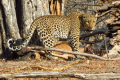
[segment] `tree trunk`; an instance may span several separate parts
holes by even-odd
[[[5,15],[5,21],[7,33],[7,35],[13,38],[16,40],[21,38],[19,32],[17,21],[16,17],[16,13],[15,9],[14,2],[13,0],[1,0],[3,7],[3,8]],[[10,34],[11,35],[9,35],[9,34]]]
[[[22,38],[25,38],[29,29],[31,24],[33,21],[32,16],[33,18],[32,13],[32,4],[30,0],[21,0],[21,11],[22,9],[21,14],[22,15],[21,22],[21,31],[20,29]]]
[[[0,56],[1,55],[3,51],[2,50],[2,37],[1,36],[2,36],[0,31]]]
[[[4,44],[6,39],[5,35],[5,31],[3,25],[2,10],[1,5],[0,3],[0,55],[1,55],[3,51],[2,46],[2,38],[4,40],[3,42]]]
[[[16,40],[22,40],[20,39],[25,38],[28,33],[28,31],[32,22],[37,18],[44,15],[49,15],[48,0],[1,0],[0,5],[0,55],[2,52],[5,53],[7,52],[8,54],[11,53],[6,50],[7,48],[7,40],[10,38],[12,38]],[[20,41],[19,45],[21,43]],[[3,50],[5,51],[2,51]]]
[[[33,0],[35,1],[31,0],[32,1],[28,0],[23,0],[21,1],[22,7],[21,5],[22,13],[21,11],[22,16],[21,23],[22,24],[21,27],[22,28],[21,31],[21,35],[24,39],[25,38],[27,34],[31,24],[33,21],[34,20],[39,17],[45,15],[49,15],[48,6],[47,8],[48,4],[47,0]]]

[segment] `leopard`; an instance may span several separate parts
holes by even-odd
[[[72,13],[66,16],[62,15],[64,16],[58,15],[48,15],[42,16],[34,20],[31,25],[27,35],[25,39],[21,45],[17,45],[15,40],[11,38],[9,40],[8,38],[7,44],[8,48],[13,51],[18,51],[27,46],[28,45],[35,30],[36,30],[38,35],[39,35],[39,39],[42,43],[44,47],[52,48],[53,47],[55,42],[59,41],[61,39],[69,39],[71,40],[70,45],[72,49],[72,51],[77,52],[79,51],[79,42],[80,32],[84,30],[92,30],[96,27],[95,26],[97,20],[97,16],[99,15],[95,14],[93,15],[85,14],[81,14],[77,12],[72,12]],[[53,53],[50,51],[46,51],[46,55],[49,55]]]

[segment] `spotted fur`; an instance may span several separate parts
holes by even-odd
[[[27,36],[26,37],[26,38],[22,44],[17,46],[15,46],[15,41],[13,39],[9,39],[7,43],[7,44],[9,48],[10,49],[14,51],[15,51],[19,50],[28,45],[29,42],[35,30],[36,29],[39,36],[40,40],[43,43],[44,47],[53,47],[54,42],[58,41],[60,38],[63,39],[67,39],[67,38],[71,39],[71,46],[74,52],[75,51],[79,51],[79,43],[80,31],[87,29],[94,29],[95,24],[97,19],[97,16],[95,15],[81,14],[74,12],[72,13],[71,14],[67,16],[51,15],[46,16],[42,16],[37,19],[32,22],[34,23],[32,23]]]

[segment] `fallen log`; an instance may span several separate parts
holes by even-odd
[[[58,72],[23,72],[25,73],[13,74],[2,74],[0,75],[0,79],[7,79],[22,78],[39,78],[37,77],[41,78],[40,77],[44,78],[42,77],[47,78],[56,78],[54,77],[63,78],[72,78],[87,79],[120,79],[120,73],[108,73],[94,74],[86,74],[82,73],[84,74],[80,73],[82,74],[78,73],[72,73]]]

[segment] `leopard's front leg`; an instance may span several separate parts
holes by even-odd
[[[71,41],[70,45],[71,45],[72,50],[75,52],[79,52],[79,38],[72,38]]]
[[[74,52],[79,52],[79,37],[72,37],[71,40],[71,44],[70,42],[71,47]],[[74,56],[77,58],[79,58],[84,59],[85,57],[84,56],[76,55]]]

